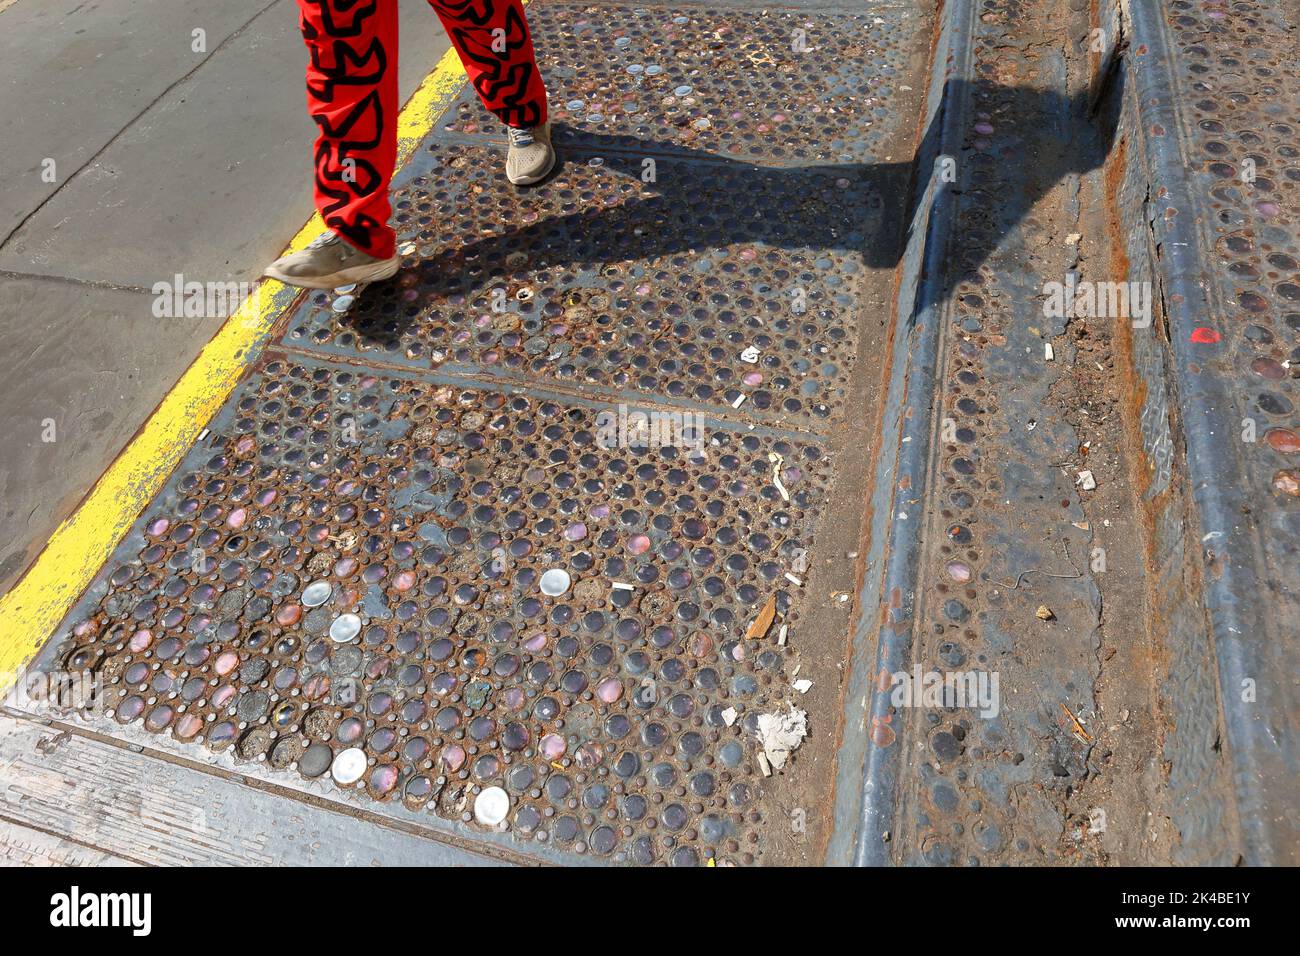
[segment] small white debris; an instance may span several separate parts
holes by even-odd
[[[731,404],[733,408],[739,408],[747,399],[747,394],[741,393]]]
[[[1081,239],[1081,234],[1077,233],[1074,233],[1067,235],[1065,242],[1070,245],[1077,245]]]
[[[1078,473],[1078,477],[1075,483],[1080,486],[1082,490],[1092,490],[1096,488],[1096,482],[1092,472],[1089,470],[1083,470]]]
[[[1054,361],[1054,350],[1052,344],[1049,342],[1044,342],[1044,356],[1046,361]]]
[[[734,724],[738,716],[738,713],[734,707],[729,707],[720,712],[726,726],[730,727]]]
[[[790,502],[790,497],[787,490],[781,481],[779,474],[780,468],[784,461],[784,457],[774,452],[769,452],[768,458],[772,465],[772,481],[785,502]]]
[[[1035,419],[1031,419],[1027,424],[1027,430],[1032,432],[1037,426],[1037,422]]]
[[[344,613],[335,618],[331,623],[328,630],[330,638],[337,643],[344,644],[349,643],[356,638],[362,627],[362,620],[356,613]]]
[[[759,715],[758,720],[758,735],[763,754],[774,769],[779,770],[784,767],[794,750],[798,748],[807,734],[806,713],[787,702],[785,711]]]
[[[802,587],[803,583],[801,579],[792,574],[787,572],[784,576],[785,578],[798,587]]]
[[[481,825],[492,828],[497,828],[503,823],[508,813],[510,806],[509,796],[505,790],[499,787],[487,787],[476,797],[473,811],[474,817]]]
[[[772,774],[770,765],[768,760],[764,753],[760,751],[757,755],[759,765],[764,777],[770,777]]]
[[[568,591],[571,585],[571,576],[563,568],[553,568],[543,572],[540,578],[539,588],[543,594],[553,597],[561,596]]]
[[[757,364],[761,353],[756,347],[751,345],[742,351],[739,356],[740,360],[750,364]]]
[[[201,442],[206,439],[209,434],[209,428],[204,428],[199,435],[197,441]]]
[[[303,605],[309,608],[318,607],[328,601],[332,594],[333,588],[332,584],[326,580],[318,580],[309,584],[301,593],[300,600]]]
[[[814,682],[806,678],[795,680],[792,684],[793,688],[802,694],[806,694]]]
[[[367,767],[367,759],[364,751],[359,748],[349,748],[340,752],[334,759],[331,766],[331,774],[336,782],[344,786],[348,786],[360,780]]]
[[[620,590],[631,591],[635,590],[634,585],[618,581],[612,581],[611,585],[613,589]]]
[[[782,624],[779,631],[778,640],[778,646],[785,646],[788,632],[788,624]]]

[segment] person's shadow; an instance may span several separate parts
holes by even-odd
[[[607,170],[634,179],[639,193],[614,205],[569,203],[573,210],[451,244],[414,266],[418,289],[464,303],[510,276],[566,267],[599,269],[609,263],[658,263],[661,268],[690,268],[687,256],[726,246],[803,250],[815,257],[838,253],[858,257],[870,268],[893,268],[908,244],[914,198],[925,194],[928,176],[956,176],[934,195],[947,202],[965,192],[985,194],[964,204],[958,256],[946,264],[946,291],[973,277],[1000,243],[1061,178],[1098,168],[1114,142],[1123,71],[1118,69],[1095,116],[1087,91],[1068,99],[1054,92],[975,81],[950,80],[945,103],[970,95],[969,123],[955,156],[938,154],[942,109],[933,116],[911,161],[784,167],[760,166],[697,150],[621,135],[583,134],[574,141],[557,125],[556,140],[561,164],[600,155]],[[387,282],[370,288],[340,322],[362,342],[392,349],[398,345],[420,312],[400,307]],[[643,183],[646,156],[654,156],[657,166],[654,184]],[[560,188],[563,165],[539,189]],[[995,159],[994,163],[966,163],[975,150]],[[431,181],[441,174],[436,166],[426,171]],[[917,302],[915,312],[931,303]]]

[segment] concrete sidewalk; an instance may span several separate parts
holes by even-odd
[[[160,319],[154,316],[152,286],[179,273],[197,282],[251,281],[311,214],[311,144],[316,128],[306,113],[303,75],[307,56],[292,3],[240,0],[216,4],[187,0],[100,0],[90,3],[18,1],[0,10],[0,81],[5,131],[0,152],[7,187],[0,192],[0,354],[6,373],[0,380],[0,537],[0,594],[8,589],[222,323],[222,317]],[[449,46],[436,17],[424,3],[402,3],[401,97],[411,93]],[[193,31],[202,29],[206,53],[193,52]],[[42,177],[53,160],[53,183]]]

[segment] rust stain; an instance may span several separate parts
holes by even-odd
[[[872,724],[871,739],[874,745],[883,749],[892,745],[896,739],[896,731],[889,725],[894,717],[890,714],[883,717],[872,717]]]
[[[1114,363],[1122,429],[1127,446],[1135,451],[1129,458],[1129,479],[1134,489],[1135,515],[1139,528],[1147,607],[1162,608],[1168,603],[1159,591],[1163,566],[1169,556],[1158,551],[1157,532],[1160,517],[1168,508],[1178,506],[1177,475],[1172,476],[1169,487],[1152,496],[1150,489],[1157,465],[1145,451],[1141,426],[1143,409],[1149,397],[1147,384],[1137,370],[1132,327],[1129,322],[1117,318],[1114,330]],[[1122,183],[1129,161],[1128,136],[1120,135],[1103,169],[1108,199],[1105,212],[1111,275],[1129,277],[1131,265],[1127,254],[1120,200]],[[1151,658],[1157,672],[1168,669],[1170,651],[1167,616],[1156,613],[1146,623],[1151,649]],[[1151,332],[1158,329],[1158,324],[1167,321],[1157,297]],[[1183,560],[1182,576],[1195,575],[1194,562]],[[1176,421],[1168,422],[1172,435],[1176,433]]]

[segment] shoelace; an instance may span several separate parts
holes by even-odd
[[[512,146],[519,147],[525,147],[533,145],[535,140],[531,129],[524,129],[512,127],[507,127],[509,141]]]

